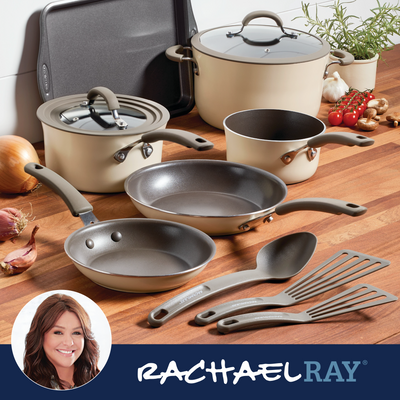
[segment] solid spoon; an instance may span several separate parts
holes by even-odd
[[[256,259],[257,265],[256,269],[240,271],[216,278],[202,284],[196,286],[176,296],[157,307],[149,313],[148,320],[149,324],[154,327],[159,327],[179,313],[193,305],[213,295],[240,285],[251,282],[271,280],[284,280],[292,277],[298,274],[307,265],[315,251],[317,244],[317,240],[316,236],[308,232],[301,232],[284,236],[273,241],[264,246],[259,252]]]

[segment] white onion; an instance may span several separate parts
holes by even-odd
[[[38,155],[35,149],[29,141],[21,137],[13,135],[7,135],[3,136],[0,136],[0,192],[5,193],[11,193],[16,194],[29,192],[35,188],[38,184],[38,180],[24,171],[24,167],[27,163],[32,162],[40,163]]]

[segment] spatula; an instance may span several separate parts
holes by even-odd
[[[359,284],[349,289],[300,313],[270,312],[260,312],[244,314],[230,317],[218,321],[217,326],[218,331],[222,333],[228,333],[233,331],[258,328],[266,327],[271,325],[308,323],[327,318],[351,312],[384,304],[390,302],[396,301],[397,297],[380,289],[368,284]]]
[[[330,290],[390,265],[390,261],[349,250],[343,250],[338,252],[297,281],[285,290],[275,296],[269,297],[261,297],[241,299],[224,303],[216,306],[198,314],[195,318],[195,322],[200,325],[205,325],[230,315],[237,314],[244,312],[258,310],[274,306],[276,307],[293,305],[302,301]]]

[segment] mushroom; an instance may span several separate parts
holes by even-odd
[[[400,112],[394,112],[386,116],[386,120],[393,123],[394,126],[397,127],[400,121]]]
[[[374,108],[367,108],[364,113],[362,118],[358,120],[357,125],[360,129],[367,131],[372,131],[376,129],[380,123],[375,119],[378,111]]]
[[[388,110],[389,106],[389,102],[384,98],[380,98],[382,99],[374,99],[369,101],[367,105],[367,108],[373,108],[377,110],[377,114],[379,114],[379,115],[384,113]]]

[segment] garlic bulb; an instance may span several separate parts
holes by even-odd
[[[337,71],[333,72],[333,76],[325,79],[323,86],[322,96],[329,102],[335,102],[348,91],[349,87],[343,79],[342,79]]]

